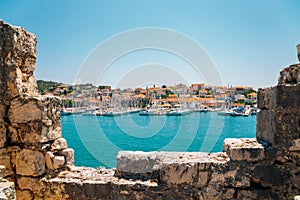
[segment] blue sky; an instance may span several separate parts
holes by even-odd
[[[95,47],[116,34],[133,29],[147,27],[155,27],[173,30],[188,36],[198,43],[207,53],[216,66],[225,85],[251,85],[257,88],[276,84],[279,72],[284,67],[297,62],[296,49],[296,44],[300,43],[300,28],[298,20],[300,16],[300,1],[294,0],[262,0],[244,1],[234,0],[230,1],[220,0],[203,1],[199,0],[181,1],[176,0],[152,1],[133,0],[123,1],[92,1],[56,0],[48,1],[30,0],[26,1],[16,0],[0,0],[0,18],[11,24],[24,27],[29,31],[35,33],[38,39],[38,54],[37,67],[35,73],[37,79],[53,80],[63,82],[72,83],[77,77],[78,71]],[[119,69],[124,66],[148,64],[150,62],[166,65],[179,74],[190,74],[184,76],[187,83],[205,81],[205,77],[200,78],[194,75],[188,68],[180,69],[183,65],[179,59],[165,53],[146,51],[131,55],[114,63],[104,79],[99,80],[98,84],[106,84],[119,85],[112,81],[120,78],[125,72]],[[175,83],[177,79],[168,78],[167,84]],[[120,87],[134,86],[134,81],[132,83]],[[139,76],[146,76],[142,72]]]

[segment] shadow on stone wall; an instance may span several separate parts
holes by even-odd
[[[36,37],[22,28],[12,26],[0,20],[0,137],[0,163],[2,176],[7,180],[0,178],[0,198],[12,199],[14,195],[14,186],[17,199],[142,199],[291,199],[300,194],[300,64],[291,65],[281,71],[277,86],[258,90],[258,106],[261,110],[257,116],[257,138],[239,139],[225,139],[223,146],[223,152],[218,153],[172,152],[137,152],[125,151],[119,152],[117,159],[118,163],[116,169],[74,167],[74,150],[67,148],[67,141],[61,137],[60,110],[60,100],[56,97],[38,95],[36,88],[36,82],[33,74],[36,58]]]

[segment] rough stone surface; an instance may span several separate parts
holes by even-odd
[[[65,163],[65,157],[63,156],[57,156],[55,155],[51,152],[47,152],[45,156],[45,159],[47,168],[53,170],[61,168]]]
[[[197,184],[198,175],[193,178],[185,174],[199,171],[198,170],[198,165],[208,165],[211,163],[224,163],[230,161],[227,155],[223,153],[210,154],[208,153],[184,152],[148,152],[134,151],[136,152],[128,151],[119,151],[117,158],[117,176],[129,178],[134,179],[160,179],[165,183],[176,184],[185,181],[190,183],[187,184]]]
[[[39,178],[25,177],[19,177],[17,180],[18,188],[21,190],[31,190],[35,191],[34,190],[38,191],[40,189],[41,185],[40,180]]]
[[[38,95],[37,86],[33,72],[35,68],[36,54],[36,37],[22,28],[13,26],[0,20],[0,165],[5,166],[5,170],[1,168],[1,180],[5,180],[2,177],[17,183],[16,188],[16,193],[17,199],[40,199],[44,197],[34,196],[36,190],[42,190],[41,186],[38,181],[48,173],[48,176],[55,174],[50,169],[46,167],[45,155],[49,151],[53,153],[52,165],[56,173],[64,168],[65,162],[72,168],[74,161],[74,153],[71,149],[66,150],[67,144],[65,140],[61,138],[60,109],[60,99],[56,97]],[[5,199],[12,199],[15,194],[10,197],[8,192]],[[3,183],[0,180],[0,187],[4,184],[10,184],[7,182]],[[61,199],[52,195],[53,199]],[[2,198],[3,194],[1,189],[0,198]]]
[[[297,139],[292,141],[292,145],[289,149],[289,151],[300,151],[300,139]]]
[[[4,120],[1,120],[0,118],[0,148],[6,147],[5,146],[7,140],[6,129]]]
[[[300,83],[300,64],[295,64],[283,69],[280,73],[280,75],[278,81],[278,85],[292,85]]]
[[[10,158],[10,154],[5,150],[1,149],[0,152],[0,160],[1,166],[4,166],[5,168],[1,170],[1,174],[3,178],[4,177],[8,175],[11,175],[13,173],[12,170]]]
[[[37,95],[35,79],[33,75],[36,57],[36,39],[34,35],[19,27],[15,27],[0,20],[0,164],[6,167],[0,167],[0,198],[9,199],[14,199],[16,194],[17,199],[103,199],[107,200],[118,199],[197,199],[201,200],[220,199],[291,199],[300,194],[300,90],[299,78],[300,64],[292,65],[282,70],[280,74],[278,85],[270,88],[260,89],[258,93],[258,107],[261,111],[257,114],[257,139],[225,139],[223,147],[224,152],[219,153],[155,152],[119,152],[117,169],[74,167],[74,151],[68,148],[65,140],[61,138],[60,112],[60,100],[55,97]],[[4,181],[3,177],[13,182]]]
[[[0,165],[0,178],[2,178],[5,170],[5,166],[4,165]]]
[[[204,162],[202,163],[209,162],[220,162],[220,163],[228,161],[227,155],[222,153],[209,153],[187,152],[153,152],[131,151],[119,151],[117,158],[118,164],[117,169],[124,172],[128,172],[145,173],[155,171],[161,169],[171,163],[175,163],[176,162],[181,163]]]
[[[166,166],[162,169],[160,171],[160,181],[165,184],[170,186],[175,185],[197,185],[198,183],[199,178],[198,165],[197,163],[173,163]]]
[[[3,177],[7,177],[14,174],[13,168],[15,161],[16,153],[19,152],[20,149],[17,147],[6,147],[8,148],[4,148],[0,149],[0,164],[6,167],[3,173]]]
[[[67,141],[63,138],[58,138],[60,139],[56,139],[51,146],[51,150],[54,152],[56,152],[60,150],[67,149],[68,145],[67,147]]]
[[[34,197],[33,193],[29,190],[17,190],[16,192],[16,196],[18,200],[26,200],[33,199]]]
[[[9,120],[13,123],[28,123],[34,121],[40,121],[42,116],[42,111],[37,104],[37,103],[28,99],[30,101],[26,102],[21,102],[18,100],[13,100],[11,103],[11,105],[8,116],[9,116]],[[23,101],[23,97],[21,100]]]
[[[296,84],[298,85],[279,85],[267,88],[261,89],[258,90],[258,108],[262,110],[275,110],[279,109],[291,111],[292,110],[297,110],[300,108],[299,101],[299,96],[294,94],[298,94],[300,91],[300,84]]]
[[[53,161],[54,157],[55,157],[53,153],[51,152],[47,152],[45,155],[45,162],[48,169],[54,170]]]
[[[16,198],[15,195],[15,186],[13,182],[10,182],[3,178],[3,177],[5,170],[5,166],[1,165],[0,166],[0,199],[3,200],[11,200]]]
[[[287,149],[294,145],[293,141],[298,139],[300,134],[300,86],[299,81],[295,81],[294,79],[288,79],[287,76],[295,71],[300,71],[300,65],[299,64],[286,68],[281,72],[281,76],[279,79],[279,85],[272,87],[264,89],[260,89],[258,92],[258,106],[261,110],[257,116],[257,138],[261,139],[267,142],[276,147],[283,149]],[[287,84],[286,81],[287,79],[291,81],[294,80],[292,84]]]
[[[300,93],[300,84],[292,86],[278,86],[263,90],[259,90],[258,97],[258,106],[261,110],[257,116],[257,138],[261,139],[268,142],[281,148],[286,148],[292,144],[292,140],[298,139],[300,134],[300,124],[299,126],[300,118],[300,95],[296,95]],[[269,101],[268,99],[274,99]]]
[[[36,151],[24,149],[22,151],[17,154],[16,163],[16,173],[20,175],[31,176],[39,176],[44,174],[46,169],[45,166],[45,158],[43,154],[37,151]]]
[[[15,188],[14,184],[15,183],[11,182],[5,180],[1,180],[3,181],[0,181],[0,200],[14,200],[16,199]]]
[[[65,160],[64,156],[55,156],[53,160],[53,165],[54,169],[58,169],[62,167],[64,165],[65,161]]]
[[[0,81],[1,79],[0,92],[2,101],[5,105],[9,105],[10,101],[17,96],[26,93],[32,95],[36,95],[37,93],[35,77],[33,76],[33,72],[35,68],[36,56],[36,37],[32,34],[19,27],[12,26],[2,21],[0,23],[0,47],[1,45],[0,58],[1,61],[0,66]]]
[[[74,164],[74,150],[70,148],[66,149],[65,149],[57,153],[60,155],[64,156],[66,161],[66,165],[69,166],[73,166]]]
[[[50,141],[61,137],[61,129],[59,113],[59,108],[60,102],[59,98],[47,96],[31,97],[25,96],[27,97],[18,98],[13,100],[10,108],[8,113],[8,117],[12,125],[9,128],[11,135],[12,141],[15,143],[26,143],[32,145],[38,146],[38,144]]]
[[[253,138],[246,139],[246,138],[241,139],[237,139],[231,138],[233,139],[226,139],[224,140],[223,149],[229,156],[232,160],[237,161],[256,162],[264,159],[264,148],[261,144],[257,142],[257,140]]]

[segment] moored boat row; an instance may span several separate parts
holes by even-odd
[[[189,109],[186,109],[182,110],[172,110],[167,112],[166,115],[169,116],[180,116],[188,114],[193,112],[193,111]]]
[[[218,112],[218,115],[231,116],[235,117],[238,116],[242,116],[246,117],[250,115],[256,115],[257,111],[257,107],[236,107],[228,109],[216,110],[206,107],[201,107],[197,109],[190,109],[176,108],[170,109],[154,108],[150,108],[142,110],[133,108],[131,109],[123,110],[119,110],[107,109],[107,110],[96,108],[82,109],[68,108],[62,109],[60,113],[61,115],[62,116],[67,115],[71,115],[80,114],[84,116],[117,116],[129,114],[134,113],[139,113],[140,116],[159,116],[163,115],[172,116],[180,116],[188,114],[194,112],[198,112],[202,113],[211,112],[215,111]]]
[[[234,107],[236,108],[226,109],[218,112],[219,115],[230,116],[234,116],[234,117],[238,116],[242,116],[246,117],[250,115],[256,115],[257,113],[258,112],[256,107]]]

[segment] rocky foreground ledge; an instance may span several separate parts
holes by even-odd
[[[299,80],[300,64],[295,64],[282,70],[277,86],[258,90],[258,108],[262,110],[257,114],[257,129],[256,138],[234,139],[225,139],[222,153],[181,152],[120,152],[117,158],[118,164],[116,169],[74,167],[74,151],[68,147],[66,140],[62,138],[60,119],[60,100],[56,97],[38,95],[34,74],[36,56],[36,37],[22,28],[13,26],[0,20],[0,163],[1,167],[0,182],[0,199],[35,199],[160,199],[291,199],[300,194],[300,84]]]
[[[218,199],[221,194],[223,199],[244,198],[244,191],[251,186],[251,181],[250,170],[248,165],[264,159],[264,148],[254,139],[227,139],[224,146],[229,153],[233,155],[233,158],[240,161],[244,161],[244,165],[233,165],[227,153],[212,153],[180,152],[138,152],[125,151],[119,152],[117,169],[107,169],[103,168],[95,169],[83,167],[73,167],[67,171],[60,172],[55,178],[43,179],[32,185],[39,185],[42,181],[44,191],[36,195],[40,197],[54,198],[58,197],[63,199],[67,198],[72,199],[204,199]],[[26,189],[34,187],[28,185],[28,180],[22,189]],[[256,198],[259,194],[254,193],[251,195]]]
[[[103,168],[95,169],[83,167],[72,167],[67,170],[61,172],[54,177],[45,177],[41,179],[27,179],[18,184],[21,190],[32,190],[32,188],[43,188],[43,190],[36,190],[35,197],[41,198],[52,199],[58,198],[61,199],[291,199],[298,193],[299,181],[299,158],[293,153],[282,155],[276,150],[271,147],[269,143],[262,143],[253,138],[243,139],[225,139],[223,147],[224,152],[216,153],[176,152],[139,152],[125,151],[119,152],[117,159],[118,165],[116,169],[107,169]],[[299,153],[299,144],[295,143],[290,148]],[[288,162],[286,165],[280,162],[287,158]]]

